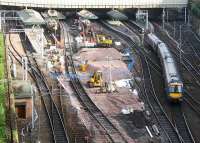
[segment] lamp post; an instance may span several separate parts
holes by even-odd
[[[169,12],[170,11],[166,10],[166,21],[168,24],[169,20]]]
[[[37,120],[38,116],[36,113],[35,115],[35,105],[34,107],[35,94],[36,90],[32,85],[31,83],[31,90],[32,104],[32,129],[34,129],[34,125],[35,127],[34,122]]]
[[[165,26],[165,9],[163,7],[162,20],[162,27],[164,30]]]
[[[23,76],[23,80],[27,80],[27,74],[28,68],[27,63],[28,65],[27,57],[22,57],[22,66]]]
[[[149,15],[148,17],[148,10],[141,10],[139,8],[136,14],[136,21],[138,21],[143,20],[145,23],[145,28],[148,29],[149,22],[148,19]]]
[[[182,45],[182,30],[181,32],[182,28],[182,25],[179,26],[180,33],[179,34],[180,42],[178,46],[179,46],[179,50],[180,50],[179,54],[180,58],[179,56],[180,60],[179,58],[180,61],[180,65],[182,62],[181,63],[182,57],[182,52],[181,54]],[[181,66],[180,69],[181,71]]]
[[[175,36],[176,32],[176,26],[175,28],[176,24],[174,20],[174,33],[173,34],[175,39],[176,34]]]
[[[143,49],[144,47],[144,33],[145,33],[144,29],[142,29],[141,38],[141,45],[140,45]]]
[[[44,52],[44,39],[43,35],[44,29],[40,29],[38,32],[40,36],[37,38],[39,38],[38,42],[39,40],[39,48],[40,46],[39,50],[40,48],[42,58],[43,58]]]
[[[187,22],[187,8],[185,6],[184,10],[185,14],[185,25]]]

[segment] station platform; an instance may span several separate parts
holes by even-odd
[[[42,54],[43,50],[43,49],[47,44],[47,40],[44,35],[43,30],[42,28],[33,28],[35,29],[30,28],[26,28],[25,31],[25,33],[30,42],[34,49],[36,53],[41,54]]]

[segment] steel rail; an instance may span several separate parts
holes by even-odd
[[[42,97],[43,104],[45,105],[45,109],[47,113],[49,120],[51,128],[53,135],[53,139],[55,143],[69,143],[69,138],[65,130],[63,122],[59,111],[57,107],[52,98],[52,93],[48,85],[46,77],[44,75],[39,68],[39,67],[36,60],[31,53],[31,55],[28,55],[28,52],[33,51],[31,45],[26,46],[28,44],[23,41],[22,40],[23,47],[28,59],[28,67],[30,67],[32,73],[39,88],[39,90],[42,95],[41,97]]]
[[[115,126],[107,117],[94,103],[90,98],[88,94],[85,90],[82,84],[77,75],[77,73],[72,59],[72,55],[70,55],[66,57],[66,64],[68,75],[69,73],[70,81],[71,82],[73,88],[77,94],[81,102],[86,108],[89,112],[90,114],[100,126],[104,129],[105,133],[113,143],[126,143],[128,142],[118,129]],[[67,37],[69,42],[69,36],[66,32],[64,25],[62,25],[63,30],[65,30],[64,34],[65,36],[63,37]],[[72,52],[71,46],[70,49]],[[71,54],[73,53],[71,52],[70,52]]]
[[[149,99],[148,104],[153,108],[152,110],[155,114],[157,120],[161,126],[164,131],[169,135],[167,135],[169,138],[169,142],[175,142],[173,143],[181,142],[181,140],[179,134],[176,129],[173,125],[169,119],[169,118],[165,112],[161,104],[157,98],[157,97],[153,95],[151,99],[151,102]],[[105,22],[102,22],[102,24],[112,31],[121,36],[121,38],[127,41],[132,47],[135,46],[135,48],[137,47],[136,42],[135,44],[132,38],[132,37],[121,31],[115,29],[111,26]],[[156,103],[153,105],[150,103],[152,102]],[[166,129],[170,129],[168,131],[164,130]],[[145,60],[146,59],[148,58],[144,56]],[[167,126],[164,125],[167,124]],[[145,87],[144,90],[146,89]],[[153,111],[155,110],[156,112]],[[141,55],[143,55],[142,53]]]

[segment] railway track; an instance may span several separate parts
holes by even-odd
[[[154,68],[157,73],[160,73],[162,70],[155,60],[156,59],[152,59],[150,51],[148,54],[147,50],[143,49],[145,48],[139,47],[141,48],[136,47],[137,51],[139,52],[137,52],[141,57],[141,55],[145,55],[148,60],[151,64],[149,65],[153,68]],[[124,25],[128,27],[131,31],[136,33],[138,37],[141,37],[141,35],[140,35],[142,30],[139,30],[139,27],[135,25],[133,24],[135,23],[129,22],[124,22]]]
[[[72,59],[72,55],[70,55],[68,56],[66,56],[66,63],[67,71],[69,75],[70,79],[70,81],[74,90],[77,94],[81,102],[93,118],[94,119],[93,121],[97,123],[101,126],[104,131],[106,136],[114,143],[126,143],[128,142],[121,133],[106,116],[102,112],[94,103],[90,98],[84,88],[82,84],[77,75],[75,67]],[[65,30],[64,34],[65,36],[63,37],[67,37],[69,36],[66,32],[64,25],[62,25],[63,30]],[[72,50],[70,47],[71,51],[71,54],[72,54]]]
[[[180,121],[175,122],[177,126],[175,127],[178,129],[180,136],[179,138],[181,139],[181,142],[195,142],[190,130],[189,126],[188,126],[186,118],[183,112],[181,112],[182,113],[182,116],[172,116],[177,118],[175,119],[178,119],[182,121],[183,121],[181,125],[181,122]],[[154,72],[151,74],[150,72],[149,75],[151,81],[150,83],[152,84],[152,88],[151,88],[153,93],[152,93],[156,99],[157,100],[158,100],[156,94],[151,76]],[[146,60],[145,61],[147,65],[147,69],[151,72],[148,66],[150,66],[148,65],[152,63],[150,63],[148,64],[149,59],[148,61],[147,58],[143,57],[141,58]],[[125,24],[130,27],[128,28],[131,28],[131,25],[134,25],[134,23]],[[182,109],[179,105],[179,111],[182,111]],[[155,72],[155,68],[153,68],[154,70]],[[184,98],[188,97],[190,96],[187,96]],[[180,112],[176,111],[179,113],[181,113]],[[138,31],[139,32],[142,30]],[[174,114],[177,115],[178,115],[178,114]],[[144,63],[143,65],[145,65]],[[143,69],[145,69],[144,67]],[[149,83],[148,85],[150,85]],[[148,87],[147,89],[149,89]],[[137,28],[138,30],[138,27]],[[159,65],[158,66],[159,68]],[[160,74],[161,76],[161,73]],[[184,120],[181,120],[182,119]]]
[[[158,35],[168,46],[170,50],[173,54],[177,60],[177,64],[178,63],[184,67],[190,74],[192,77],[193,84],[195,83],[199,88],[200,86],[200,73],[196,67],[189,61],[191,60],[185,57],[183,52],[182,49],[179,49],[176,44],[172,43],[172,41],[168,38],[164,37],[161,33],[158,26],[156,25],[158,27],[156,31],[156,35]],[[180,55],[181,53],[181,57]],[[181,58],[181,62],[180,60]]]
[[[190,94],[191,92],[185,89],[184,95],[183,98],[182,106],[180,105],[178,106],[180,107],[174,107],[171,109],[177,110],[177,108],[179,108],[172,117],[176,120],[174,120],[174,123],[179,131],[182,137],[184,142],[194,142],[198,140],[199,139],[195,138],[195,141],[193,136],[191,133],[190,128],[189,128],[187,119],[184,112],[183,106],[182,108],[183,104],[186,108],[190,107],[199,117],[199,101],[196,99]],[[199,72],[198,73],[198,68],[194,63],[198,62],[197,61],[195,61],[192,63],[191,59],[194,58],[193,56],[190,60],[187,55],[180,58],[183,58],[183,62],[181,62],[181,63],[188,72],[193,76],[193,81],[194,79],[196,83],[197,81],[197,86],[199,86],[198,82],[199,78],[198,76]],[[183,48],[188,48],[188,45],[193,51],[195,56],[198,57],[200,56],[196,54],[200,53],[199,52],[196,48],[198,47],[194,45],[190,42],[192,41],[183,41],[186,42],[181,45],[183,46],[181,50],[183,56],[185,54],[183,50],[185,49]],[[172,51],[176,58],[179,59],[180,49],[175,46],[175,47],[177,48],[171,48],[174,50],[174,49],[178,51],[173,51]],[[170,44],[173,47],[174,47],[174,45],[172,44]],[[185,106],[186,103],[188,106]],[[188,36],[187,34],[187,36],[185,35],[187,38]],[[166,43],[168,44],[171,42]],[[192,36],[193,35],[189,36],[192,37]],[[191,32],[190,30],[189,32]],[[179,61],[178,59],[177,61]],[[190,55],[191,57],[191,54]],[[181,119],[183,120],[180,120]]]
[[[189,48],[189,50],[193,50],[190,52],[193,52],[188,54],[186,53],[188,52],[184,53],[189,60],[190,60],[191,64],[193,64],[193,67],[199,71],[200,52],[199,45],[200,47],[200,40],[197,35],[186,26],[186,28],[185,29],[181,28],[183,29],[182,34],[183,32],[183,40],[185,43],[182,49],[183,51],[188,50],[188,46]],[[190,93],[189,91],[185,91],[186,96],[187,94],[188,100],[189,100],[194,102],[195,104],[200,105],[199,101],[194,98]],[[191,75],[195,76],[191,70],[191,72],[188,70]],[[168,30],[170,31],[169,29],[171,25],[167,26],[169,27]],[[199,78],[197,77],[196,79],[198,80]],[[199,88],[199,83],[197,85]],[[184,38],[187,37],[187,39]],[[180,32],[179,30],[178,32]]]
[[[42,99],[45,106],[46,111],[48,115],[50,123],[52,130],[53,135],[53,139],[55,143],[65,143],[69,142],[69,138],[65,130],[63,121],[60,113],[57,106],[56,105],[52,98],[52,92],[48,85],[47,80],[39,68],[39,67],[36,60],[33,56],[28,56],[29,65],[33,67],[31,69],[34,76],[35,76],[36,82],[37,83],[42,96]],[[32,49],[28,49],[28,51],[32,51]],[[31,48],[31,46],[26,46],[27,49],[27,47]],[[26,52],[26,53],[27,54],[29,52]],[[26,49],[24,50],[27,51]]]
[[[41,106],[39,110],[41,111],[39,111],[40,113],[40,118],[44,119],[41,121],[40,130],[42,132],[47,132],[48,130],[49,134],[48,134],[49,136],[48,137],[50,142],[53,142],[53,138],[51,139],[49,139],[53,136],[52,131],[52,130],[51,126],[49,130],[49,126],[50,122],[48,122],[49,120],[49,116],[45,115],[47,114],[46,110],[46,106],[43,104],[41,104]],[[8,47],[9,52],[10,52],[17,62],[21,65],[22,65],[22,60],[21,62],[22,57],[15,48],[10,37],[10,33],[9,35],[9,42],[11,46],[12,47]],[[35,78],[32,73],[31,71],[28,71],[33,80],[35,79]],[[47,139],[43,136],[40,137],[41,142],[42,140],[46,140]],[[38,85],[37,86],[38,88]]]
[[[173,124],[177,130],[180,135],[181,142],[188,143],[195,143],[195,141],[192,134],[190,129],[188,125],[187,119],[183,111],[181,104],[170,104],[170,107],[169,107],[172,111],[173,112],[172,117]],[[196,100],[194,103],[194,99],[190,94],[190,97],[188,93],[187,95],[185,94],[189,92],[186,89],[184,95],[183,99],[185,102],[181,103],[184,104],[186,103],[186,101],[191,104],[189,105],[194,108],[192,109],[197,112],[198,111],[197,107],[195,107],[196,104],[200,105],[199,104]],[[155,74],[154,71],[148,76],[152,76],[150,75]],[[152,79],[155,79],[153,78],[151,78],[152,82],[153,84],[153,80]],[[158,75],[156,73],[155,77]],[[155,92],[155,89],[152,90]],[[161,76],[159,77],[163,78]],[[148,62],[147,60],[146,62]],[[159,74],[161,75],[161,73]],[[158,97],[157,95],[156,97]],[[158,98],[157,100],[159,100]],[[192,99],[192,103],[191,101]]]
[[[192,90],[189,90],[185,89],[184,95],[185,95],[183,99],[197,114],[198,115],[199,115],[199,111],[198,107],[200,104],[198,100],[189,93],[191,93],[190,91]],[[191,84],[195,86],[200,87],[199,80],[199,79],[195,73],[194,73],[195,71],[192,69],[194,69],[199,73],[197,65],[196,66],[191,64],[189,60],[186,60],[189,62],[185,63],[182,63],[183,65],[190,75],[192,75],[193,79],[193,82],[189,84]],[[191,44],[190,42],[190,46],[194,52],[195,50],[196,52],[197,45],[195,49],[195,47],[191,45]],[[174,52],[174,54],[176,54],[177,56],[176,57],[178,58],[178,53]],[[175,45],[170,44],[169,46],[174,47]],[[168,44],[171,42],[167,40]],[[170,49],[174,49],[176,48],[172,48]],[[198,52],[197,50],[197,52],[196,55]],[[190,36],[192,36],[191,34]],[[191,56],[190,58],[192,58]],[[180,60],[176,60],[178,61]],[[188,63],[190,64],[187,64]],[[197,84],[194,84],[195,83]]]
[[[142,68],[146,68],[146,71],[144,71],[148,73],[144,73],[145,79],[143,79],[146,83],[142,91],[143,91],[144,98],[145,98],[147,103],[150,107],[156,118],[158,122],[168,138],[168,141],[174,143],[182,142],[182,139],[181,139],[179,134],[176,129],[171,122],[168,117],[162,106],[157,98],[156,93],[155,95],[153,84],[152,86],[151,76],[148,70],[149,68],[148,58],[142,54],[141,53],[139,54],[144,56],[140,59],[144,59],[142,65],[147,66]],[[131,47],[136,46],[136,45],[131,37],[127,36],[126,33],[124,33],[113,28],[111,26],[104,22],[101,23],[113,32],[121,36],[121,38],[127,41]],[[149,86],[151,87],[146,87]]]
[[[187,52],[184,52],[184,54],[189,60],[190,58],[190,62],[193,64],[194,68],[195,66],[197,70],[199,70],[200,58],[199,54],[198,53],[197,51],[196,53],[196,48],[193,46],[189,40],[185,41],[185,42],[182,47],[182,49],[186,49],[184,48],[189,49],[190,49],[189,53],[187,49]]]
[[[189,41],[189,40],[187,41],[191,44],[194,54],[195,52],[195,56],[199,59],[197,60],[200,61],[200,49],[199,48],[200,44],[200,40],[198,36],[197,37],[196,33],[192,32],[194,31],[188,30],[185,32],[184,31],[184,36],[188,35],[187,36],[191,39],[194,39],[194,41]]]
[[[11,36],[9,32],[8,39],[9,39],[9,42],[11,46],[11,48],[8,46],[8,49],[10,53],[12,54],[13,57],[15,58],[15,59],[20,65],[22,65],[21,59],[22,59],[22,56],[18,53],[18,51],[14,48],[14,46],[11,40],[11,37],[10,37]],[[11,48],[13,48],[11,49]]]
[[[185,91],[185,95],[187,96],[184,96],[183,100],[187,103],[196,114],[200,117],[200,108],[199,110],[200,105],[200,101],[196,100],[188,91]]]
[[[191,64],[197,69],[198,72],[200,69],[200,51],[199,47],[200,45],[200,41],[197,35],[186,26],[181,26],[183,27],[182,30],[182,38],[183,36],[182,41],[183,41],[182,48],[182,49],[184,52],[185,57],[190,60]],[[200,79],[200,77],[197,78]],[[184,38],[187,37],[189,38]],[[189,54],[188,52],[189,50]]]
[[[151,75],[149,64],[146,58],[144,56],[143,65],[143,77],[145,81],[144,84],[144,89],[146,98],[151,105],[153,107],[151,107],[155,113],[157,119],[164,130],[167,133],[169,141],[172,142],[182,142],[182,139],[176,131],[172,130],[171,129],[172,125],[173,126],[169,118],[160,103],[157,97],[158,96],[155,91]],[[151,95],[151,97],[148,96]]]
[[[47,116],[41,115],[45,121],[43,123],[41,126],[41,131],[43,130],[42,127],[47,128],[51,127],[49,128],[52,130],[48,133],[50,138],[53,138],[48,140],[51,142],[60,143],[65,143],[69,142],[68,137],[65,131],[64,125],[57,107],[53,101],[51,97],[51,91],[48,86],[47,82],[44,76],[40,70],[35,59],[36,58],[31,57],[29,52],[28,61],[28,67],[32,70],[28,73],[30,73],[33,79],[36,83],[39,90],[41,94],[41,98],[43,103],[42,106],[45,107],[41,109],[40,113],[45,113],[46,115]],[[21,64],[22,64],[21,61],[22,56],[20,55],[14,47],[10,38],[10,36],[9,35],[9,40],[11,44],[12,50],[10,48],[9,50],[17,61]],[[24,42],[22,42],[24,49],[25,53],[28,54],[27,47],[31,48],[31,45],[27,46]],[[44,129],[44,131],[47,131],[47,129]]]
[[[187,122],[187,118],[185,117],[185,113],[183,111],[181,104],[175,104],[171,105],[174,106],[170,109],[172,109],[172,119],[174,123],[174,124],[181,136],[183,141],[181,142],[186,143],[195,143],[195,141],[189,127]]]
[[[169,108],[171,108],[172,111],[173,109],[173,115],[172,117],[174,122],[173,122],[176,128],[180,135],[181,141],[182,142],[189,142],[194,143],[195,141],[191,133],[190,129],[188,125],[187,120],[183,111],[182,110],[181,104],[173,104],[176,106],[170,105],[173,106]],[[189,97],[187,96],[183,97],[185,98]],[[149,75],[151,75],[150,73]]]
[[[142,90],[144,98],[148,104],[149,104],[152,111],[153,111],[156,118],[159,122],[159,123],[164,130],[163,130],[167,136],[170,143],[171,142],[182,142],[182,138],[175,128],[170,120],[170,119],[167,114],[164,110],[158,98],[158,96],[156,93],[155,86],[152,79],[153,79],[152,75],[151,71],[152,72],[151,68],[155,71],[158,71],[161,78],[162,78],[161,72],[160,69],[161,69],[160,65],[159,65],[155,62],[157,61],[153,62],[157,64],[157,68],[159,68],[159,70],[152,66],[150,67],[151,63],[145,56],[147,54],[143,55],[143,53],[140,57],[143,68],[142,69],[143,81],[144,81]],[[133,32],[133,30],[135,28],[131,27],[135,25],[133,23],[127,23],[126,26],[128,26]],[[171,125],[174,130],[172,131],[170,127]],[[151,97],[149,96],[150,94],[151,96]],[[154,60],[156,60],[155,58]],[[138,30],[138,27],[137,28]]]
[[[93,102],[88,95],[85,90],[81,83],[77,77],[78,76],[70,76],[70,80],[72,84],[73,87],[82,103],[87,109],[92,116],[100,125],[106,132],[106,133],[109,137],[113,143],[118,143],[116,142],[125,143],[127,142],[123,136],[120,132],[110,121],[98,108]],[[76,75],[76,73],[74,65],[72,60],[71,57],[68,57],[67,60],[67,65],[71,70],[67,71],[75,75]]]
[[[172,104],[173,108],[171,108],[173,113],[172,118],[173,116],[173,123],[175,127],[179,131],[180,135],[180,142],[189,143],[195,143],[195,141],[192,134],[187,122],[187,120],[180,104],[179,103],[176,107],[174,103],[173,106]],[[191,106],[195,112],[199,114],[200,113],[198,107],[200,104],[200,102],[196,101],[186,90],[187,96],[186,97],[185,95],[183,100]],[[141,90],[140,88],[141,92],[144,91],[146,95],[144,98],[145,99],[149,98],[148,95],[149,92],[153,92],[154,93],[151,93],[155,95],[155,98],[158,98],[155,93],[155,89],[152,87],[153,90],[147,92],[149,88],[148,87],[149,85],[153,86],[155,86],[151,84],[153,83],[151,75],[153,75],[150,73],[145,73],[148,74],[150,78],[146,77],[146,79],[150,80],[150,82],[149,80]],[[144,68],[143,66],[143,69],[145,69],[147,68],[150,72],[150,67],[148,61],[144,56],[143,59],[145,59],[145,60],[143,64],[144,65],[148,67]],[[145,75],[144,70],[141,71],[144,77],[142,78],[145,79]],[[155,99],[157,100],[159,99]],[[168,126],[167,124],[166,126]],[[161,76],[161,73],[160,74]],[[152,101],[151,102],[152,104]],[[166,130],[166,127],[165,128]]]

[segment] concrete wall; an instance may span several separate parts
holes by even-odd
[[[22,6],[34,7],[38,7],[59,8],[163,8],[163,7],[167,8],[180,7],[184,7],[187,5],[188,1],[189,0],[0,0],[0,5]]]

